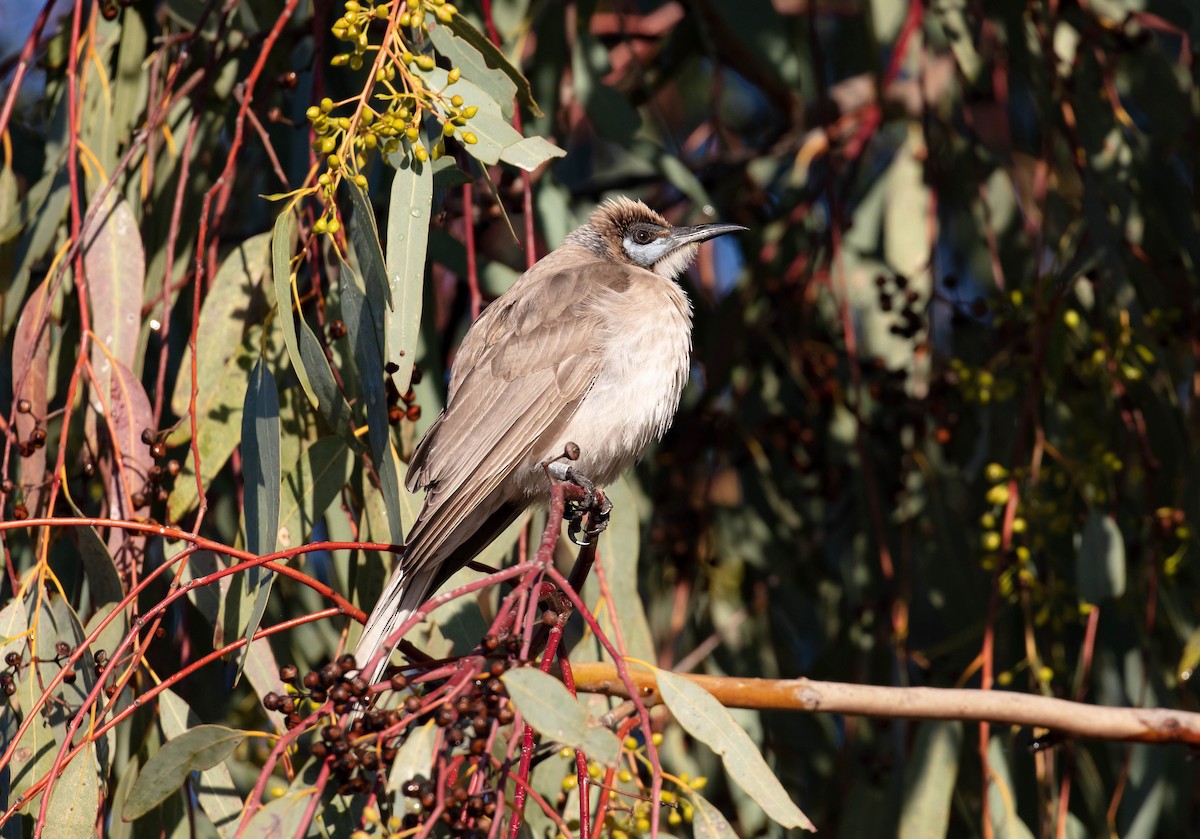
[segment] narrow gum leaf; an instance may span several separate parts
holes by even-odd
[[[508,671],[502,677],[510,698],[530,726],[543,736],[564,745],[585,751],[589,757],[607,766],[615,766],[620,754],[620,743],[611,731],[589,723],[587,712],[577,699],[571,695],[561,681],[534,668],[527,667]]]
[[[246,737],[244,732],[217,725],[199,725],[166,742],[147,762],[140,772],[125,804],[124,816],[125,820],[133,820],[145,814],[173,794],[180,791],[191,772],[208,769],[225,760]]]
[[[415,357],[421,320],[424,285],[424,274],[428,242],[433,190],[433,166],[418,164],[410,168],[398,168],[392,182],[389,203],[386,249],[386,263],[389,283],[395,304],[394,309],[385,313],[386,352],[388,360],[398,367],[392,381],[400,393],[406,392],[411,382],[412,367]]]
[[[273,283],[280,322],[288,355],[303,390],[312,405],[317,407],[318,399],[311,383],[302,353],[295,321],[294,302],[291,267],[292,245],[296,225],[293,213],[294,200],[276,219],[271,236],[271,248]]]
[[[691,736],[707,745],[722,758],[728,776],[775,821],[785,827],[815,830],[811,822],[793,802],[746,732],[717,700],[701,687],[678,675],[662,670],[656,671],[658,688],[666,704],[679,723]]]

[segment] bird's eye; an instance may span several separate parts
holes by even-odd
[[[645,245],[651,242],[654,237],[651,231],[645,228],[640,228],[634,231],[633,236],[634,242],[640,245]]]

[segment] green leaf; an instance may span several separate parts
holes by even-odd
[[[29,620],[23,599],[14,597],[8,601],[0,611],[0,661],[11,652],[25,653],[27,640],[23,635],[29,627]]]
[[[422,726],[411,730],[399,748],[387,779],[386,790],[391,793],[396,793],[411,779],[430,779],[434,762],[434,752],[438,737],[438,729],[434,720],[430,720]]]
[[[246,828],[240,835],[246,839],[282,839],[295,836],[305,815],[306,805],[317,792],[315,788],[302,786],[290,790],[281,797],[269,802],[254,814]]]
[[[489,66],[501,70],[513,81],[516,86],[518,100],[536,117],[541,117],[542,113],[533,97],[531,86],[528,80],[515,66],[511,64],[501,51],[464,16],[460,14],[453,17],[448,26],[456,34],[482,55]]]
[[[209,769],[223,762],[247,736],[246,732],[215,725],[199,725],[168,741],[150,758],[140,772],[126,803],[124,817],[129,820],[137,819],[181,789],[191,772]]]
[[[92,345],[91,360],[97,390],[102,394],[107,391],[114,359],[137,373],[140,366],[137,351],[142,324],[141,314],[145,276],[145,257],[137,220],[129,204],[110,193],[105,206],[97,214],[90,228],[84,234],[84,258],[89,303],[92,314],[91,328],[101,343]]]
[[[249,551],[257,555],[273,553],[276,549],[280,508],[281,465],[280,455],[279,399],[275,379],[261,356],[251,375],[244,402],[242,424],[243,474],[245,489],[246,544]]]
[[[566,156],[566,151],[539,136],[533,136],[524,138],[505,148],[501,154],[500,160],[527,171],[532,172],[548,160]]]
[[[366,191],[351,181],[346,181],[345,185],[354,207],[349,223],[350,239],[361,270],[366,292],[376,311],[392,311],[395,307],[394,295],[390,284],[374,216],[374,211]]]
[[[701,687],[678,675],[662,670],[656,670],[658,688],[666,704],[685,731],[708,746],[721,757],[728,776],[775,821],[785,827],[815,830],[811,822],[793,802],[750,738],[729,712],[714,697]]]
[[[229,369],[253,323],[267,306],[261,284],[267,270],[273,234],[263,233],[241,242],[224,258],[203,301],[197,335],[198,421],[220,411],[219,387],[233,371]],[[189,346],[184,350],[171,399],[171,410],[183,417],[188,411],[191,394],[191,350]],[[179,445],[190,438],[190,423],[184,421],[169,437],[169,445]],[[240,411],[242,390],[237,391],[237,404]],[[247,364],[245,374],[251,369]]]
[[[556,742],[584,751],[589,757],[607,766],[615,766],[620,755],[620,742],[611,731],[590,721],[586,710],[558,679],[531,667],[509,670],[501,677],[509,693],[509,697],[531,727],[544,736]]]
[[[202,383],[219,372],[221,376],[207,388],[202,386],[197,397],[197,447],[200,453],[202,482],[206,486],[225,465],[240,441],[243,406],[250,373],[259,356],[259,328],[255,326],[219,365],[200,357],[201,370],[210,369],[214,372],[198,376]],[[184,467],[174,484],[168,506],[169,520],[177,521],[198,502],[193,453],[189,451]],[[178,428],[186,427],[189,423],[183,422]]]
[[[393,376],[393,382],[399,393],[405,393],[410,385],[420,326],[424,287],[424,276],[432,205],[433,183],[432,167],[417,163],[411,168],[398,169],[392,181],[388,213],[386,251],[388,281],[396,306],[385,314],[386,358],[399,368]]]
[[[95,752],[95,745],[89,742],[83,750],[68,762],[54,784],[47,810],[44,835],[68,837],[93,835],[101,802],[100,796],[101,780]]]
[[[642,599],[638,590],[638,569],[641,538],[639,530],[638,500],[631,485],[631,478],[626,476],[604,490],[614,509],[609,525],[600,536],[599,547],[616,614],[605,608],[596,616],[609,637],[614,637],[614,621],[619,627],[629,655],[644,660],[654,660],[654,646]],[[598,582],[593,573],[585,583],[584,592],[585,602],[594,603],[601,597]]]
[[[469,174],[458,167],[453,157],[443,156],[432,163],[434,187],[438,189],[450,189],[467,184],[473,183],[474,179]]]
[[[276,219],[271,236],[271,248],[273,283],[280,322],[288,355],[303,390],[312,405],[316,406],[320,403],[311,382],[304,358],[300,350],[300,343],[295,323],[294,298],[292,292],[293,275],[291,271],[292,241],[295,235],[294,199]]]
[[[222,761],[199,772],[199,782],[192,784],[200,805],[223,838],[235,835],[243,810],[243,800],[226,764]],[[160,725],[165,739],[169,742],[201,724],[199,718],[187,703],[170,689],[165,689],[158,696]]]
[[[4,166],[0,171],[0,245],[4,244],[17,236],[22,228],[24,223],[21,212],[21,204],[16,176],[10,166]]]
[[[300,318],[300,350],[304,365],[310,374],[312,387],[317,399],[318,411],[332,430],[340,435],[344,442],[356,452],[363,448],[354,433],[354,420],[353,413],[334,377],[329,362],[317,337],[305,320]]]
[[[718,809],[698,793],[692,792],[690,796],[694,804],[695,808],[692,826],[695,839],[731,839],[737,836],[732,826]]]
[[[351,453],[342,440],[336,437],[326,437],[316,441],[305,450],[296,464],[283,473],[280,513],[279,542],[284,547],[302,544],[308,540],[315,524],[325,513],[349,480],[352,464]]]
[[[1109,598],[1118,598],[1123,595],[1126,585],[1126,555],[1123,537],[1115,519],[1093,507],[1084,526],[1077,556],[1077,582],[1081,597],[1088,603],[1099,604]]]
[[[898,835],[902,839],[931,839],[948,835],[949,822],[953,792],[956,788],[963,725],[957,721],[936,721],[920,724],[912,756],[906,765],[905,791]]]
[[[1018,799],[1016,786],[1014,785],[1009,762],[1009,751],[1007,738],[1000,736],[993,736],[988,744],[988,763],[991,776],[987,791],[989,803],[989,816],[997,839],[1034,839],[1035,835],[1018,815]]]
[[[493,165],[498,164],[505,149],[520,142],[524,138],[512,125],[501,116],[481,109],[474,117],[467,121],[464,130],[473,132],[477,138],[476,144],[464,144],[463,148],[471,155],[484,164]]]
[[[347,327],[366,407],[369,443],[375,468],[380,480],[387,511],[388,521],[393,543],[402,544],[404,531],[399,504],[401,489],[398,458],[393,450],[387,414],[388,410],[382,353],[377,341],[371,302],[363,296],[357,285],[351,269],[343,261],[341,277],[343,319]]]
[[[275,552],[278,543],[281,481],[279,412],[278,393],[275,380],[261,356],[252,374],[244,405],[242,425],[242,440],[244,491],[245,498],[244,507],[247,549],[259,556]],[[254,603],[242,634],[248,643],[260,626],[275,576],[258,564],[244,571],[245,593],[254,595]],[[240,679],[249,648],[249,643],[240,657],[236,679]]]
[[[490,99],[498,104],[507,119],[511,119],[513,115],[513,100],[518,87],[505,72],[489,67],[483,55],[465,39],[454,35],[451,27],[437,26],[429,29],[430,36],[437,51],[449,59],[452,66],[459,67],[464,79],[469,80],[483,90]],[[467,105],[479,105],[479,103],[464,95]]]

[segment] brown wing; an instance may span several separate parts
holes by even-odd
[[[469,331],[456,358],[447,406],[413,453],[406,485],[427,489],[425,503],[409,536],[404,565],[407,574],[436,569],[504,504],[516,500],[505,497],[505,479],[524,461],[540,438],[558,433],[571,419],[599,372],[603,337],[598,316],[602,295],[626,288],[628,280],[616,265],[601,261],[579,248],[565,253],[560,249],[522,276],[512,289],[491,305]],[[470,558],[457,555],[455,566]]]

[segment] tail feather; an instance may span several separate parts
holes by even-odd
[[[427,598],[433,581],[428,573],[407,574],[402,567],[398,567],[381,595],[377,605],[370,615],[356,647],[354,655],[358,666],[365,668],[373,656],[382,649],[389,636],[415,613]],[[375,684],[381,680],[390,660],[391,646],[372,669],[363,673],[369,684]],[[393,608],[380,608],[384,604],[394,604]]]
[[[395,645],[388,648],[387,652],[369,672],[365,669],[371,658],[383,648],[388,638],[419,609],[435,590],[472,559],[513,522],[524,508],[523,504],[506,503],[501,505],[477,526],[455,534],[456,538],[451,545],[440,544],[435,546],[423,539],[411,540],[405,554],[378,600],[368,619],[354,654],[358,666],[364,669],[364,676],[371,685],[382,679]]]

